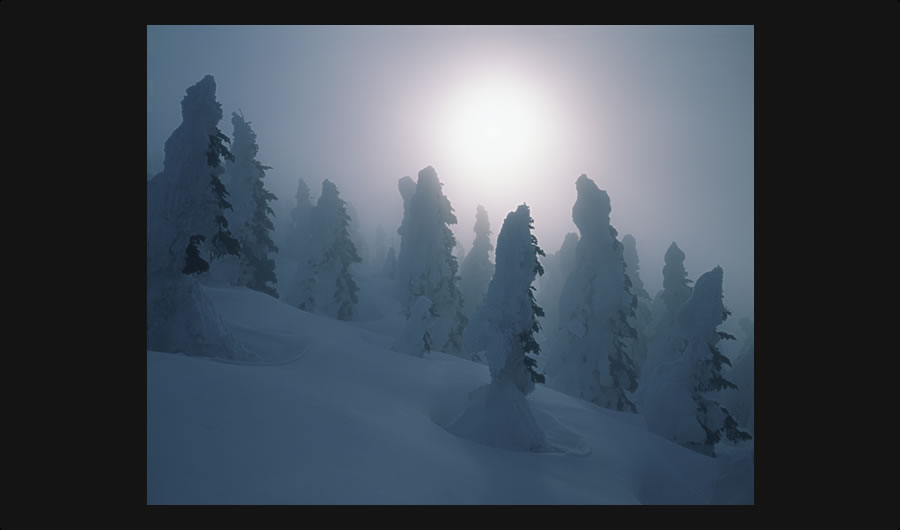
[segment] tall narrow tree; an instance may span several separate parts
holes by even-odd
[[[291,222],[287,237],[282,247],[282,251],[288,256],[295,259],[301,259],[303,250],[308,247],[308,237],[311,232],[310,221],[311,213],[314,207],[310,194],[310,189],[302,178],[298,178],[298,184],[297,191],[295,195],[295,205],[291,212]]]
[[[577,199],[572,210],[572,217],[581,234],[577,244],[575,269],[565,283],[560,301],[561,321],[559,336],[553,341],[558,353],[547,366],[548,384],[559,390],[608,408],[636,412],[636,407],[627,394],[637,389],[636,371],[628,349],[637,334],[628,322],[636,305],[625,268],[622,245],[616,238],[617,232],[610,224],[610,197],[584,174],[576,180]]]
[[[463,313],[470,318],[481,303],[493,275],[495,265],[491,262],[490,253],[493,249],[490,239],[491,232],[490,223],[487,212],[482,205],[478,205],[476,212],[476,221],[473,229],[476,235],[471,248],[462,264],[460,272],[461,279],[460,290],[463,297]]]
[[[650,304],[652,300],[645,288],[639,273],[639,260],[634,236],[627,234],[622,239],[623,249],[627,275],[631,284],[632,293],[636,296],[637,304],[635,311],[635,316],[630,319],[630,324],[637,331],[637,336],[632,346],[632,357],[639,376],[643,367],[646,363],[648,351],[648,344],[651,322]]]
[[[253,355],[236,341],[197,282],[196,274],[208,271],[211,264],[202,257],[201,249],[218,253],[237,252],[239,244],[229,234],[224,211],[229,208],[226,188],[219,178],[222,173],[221,160],[231,156],[225,144],[229,140],[219,130],[217,126],[222,117],[221,105],[216,101],[216,84],[212,76],[207,76],[187,90],[182,102],[182,122],[166,141],[164,167],[147,185],[147,343],[150,350],[230,358],[249,358]]]
[[[397,262],[397,283],[407,315],[418,296],[423,295],[430,299],[437,314],[430,332],[434,349],[459,355],[463,355],[462,334],[467,320],[462,311],[462,297],[459,291],[458,263],[452,252],[455,245],[455,239],[448,225],[455,224],[457,220],[449,201],[443,193],[435,170],[430,166],[420,171],[412,194],[412,179],[405,177],[399,181],[400,192],[404,199],[404,218],[399,231],[401,235],[401,247]]]
[[[717,345],[723,339],[734,339],[734,337],[717,329],[731,313],[723,306],[722,280],[724,275],[721,267],[717,267],[699,277],[691,295],[678,312],[677,321],[678,330],[686,345],[681,357],[662,366],[658,372],[654,386],[648,392],[645,415],[649,429],[705,454],[715,457],[715,446],[723,435],[731,442],[747,441],[752,437],[739,428],[736,420],[716,399],[714,394],[724,390],[737,389],[736,385],[723,376],[723,365],[731,365],[730,360],[720,352]]]
[[[228,167],[229,181],[234,189],[234,215],[235,233],[243,250],[240,262],[240,268],[236,283],[271,295],[277,298],[275,263],[269,255],[279,251],[270,235],[274,228],[270,215],[274,216],[274,212],[268,204],[277,197],[266,189],[264,183],[265,173],[270,167],[264,165],[257,160],[258,148],[255,132],[243,116],[233,112],[234,141],[233,146],[234,160]]]
[[[302,309],[342,320],[350,320],[353,315],[354,307],[358,302],[358,287],[350,272],[350,266],[361,261],[349,236],[349,216],[346,210],[346,204],[340,197],[336,186],[326,178],[322,185],[322,193],[311,215],[311,225],[314,231],[310,235],[310,244],[307,250],[309,258],[299,264],[295,281],[294,296],[288,302],[295,302]]]

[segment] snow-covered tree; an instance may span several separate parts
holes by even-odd
[[[543,382],[543,375],[537,372],[535,355],[540,354],[540,347],[534,338],[540,327],[536,318],[543,316],[543,310],[535,303],[533,283],[536,275],[543,274],[543,268],[536,256],[544,255],[532,233],[533,223],[528,206],[523,204],[506,216],[497,240],[496,255],[496,272],[491,279],[484,302],[476,311],[465,333],[466,344],[471,351],[485,351],[491,375],[491,383],[473,391],[471,404],[461,417],[448,427],[450,432],[485,444],[508,449],[536,450],[545,448],[548,443],[545,435],[533,416],[525,396],[533,390],[535,382]]]
[[[577,244],[575,269],[565,283],[560,301],[560,332],[553,344],[557,351],[547,367],[549,385],[561,391],[608,408],[637,412],[627,393],[637,389],[636,371],[628,348],[637,334],[627,320],[634,315],[637,300],[631,292],[623,255],[623,246],[616,238],[617,232],[610,224],[610,197],[584,174],[576,180],[577,199],[572,210],[572,217],[581,234]]]
[[[745,426],[752,435],[754,431],[754,335],[752,319],[742,318],[740,322],[741,327],[745,334],[741,350],[727,374],[737,387],[736,391],[724,392],[721,401],[729,410],[739,425]]]
[[[715,398],[713,394],[738,387],[722,375],[722,366],[732,364],[718,349],[717,345],[721,339],[734,339],[732,335],[716,330],[730,314],[723,304],[722,280],[724,271],[718,266],[699,277],[690,297],[677,313],[677,327],[686,345],[681,357],[659,367],[652,387],[648,390],[644,414],[649,428],[659,434],[705,454],[715,456],[715,447],[723,433],[730,442],[749,441],[750,435],[739,428],[736,420]]]
[[[635,310],[636,315],[628,320],[637,333],[637,337],[632,345],[632,357],[639,376],[641,369],[646,363],[648,348],[648,343],[651,324],[651,314],[650,305],[652,300],[645,288],[639,274],[639,261],[635,238],[630,234],[626,234],[622,239],[624,257],[626,265],[626,273],[631,284],[631,290],[637,299],[637,306]]]
[[[578,235],[571,232],[567,233],[561,246],[556,252],[547,256],[544,261],[546,273],[536,281],[536,298],[541,306],[547,308],[548,312],[545,321],[543,334],[553,336],[559,325],[560,305],[560,297],[565,282],[574,269],[575,263],[575,251],[578,240]]]
[[[278,297],[276,288],[275,261],[269,255],[278,251],[271,236],[274,226],[270,217],[274,212],[268,204],[277,198],[264,187],[265,173],[270,167],[264,165],[257,160],[258,147],[255,132],[243,116],[233,112],[232,121],[234,129],[233,153],[234,158],[227,168],[228,181],[232,189],[234,211],[233,222],[234,232],[241,245],[240,268],[234,283]]]
[[[404,214],[397,232],[400,236],[400,243],[395,272],[397,292],[401,300],[406,301],[409,296],[409,284],[412,273],[412,265],[410,261],[415,253],[408,248],[411,244],[412,239],[409,234],[411,230],[412,219],[411,208],[417,185],[411,177],[405,176],[398,180],[398,189],[403,201]]]
[[[684,265],[685,254],[674,241],[667,250],[664,257],[665,261],[663,269],[663,288],[651,302],[651,320],[647,337],[647,352],[645,361],[642,365],[641,372],[643,383],[638,395],[639,403],[643,398],[643,393],[653,385],[654,372],[665,363],[678,359],[682,355],[686,344],[677,324],[677,315],[684,303],[690,298],[692,290]]]
[[[430,300],[424,296],[419,296],[413,306],[402,333],[393,346],[393,350],[421,357],[426,352],[431,351],[431,340],[429,329],[433,320],[436,315]]]
[[[349,236],[349,216],[346,210],[346,204],[340,197],[336,186],[326,178],[322,185],[322,193],[311,215],[309,245],[303,252],[307,257],[298,266],[294,287],[287,302],[295,303],[302,309],[342,320],[352,319],[354,306],[358,301],[358,288],[350,271],[350,266],[361,261]]]
[[[217,128],[222,116],[221,106],[216,100],[216,86],[214,78],[208,75],[187,90],[182,102],[182,122],[166,141],[164,167],[147,185],[147,319],[148,349],[152,350],[229,358],[248,358],[252,355],[231,335],[197,281],[196,275],[209,270],[211,264],[202,257],[202,248],[214,256],[239,253],[239,244],[229,232],[225,212],[231,206],[227,199],[228,193],[219,177],[223,171],[221,161],[232,157],[225,144],[229,139]]]
[[[685,302],[690,298],[692,291],[690,285],[691,281],[687,277],[687,273],[684,266],[685,253],[673,241],[664,256],[665,262],[663,269],[663,284],[662,299],[669,316],[667,320],[671,321]]]
[[[463,309],[464,314],[470,318],[481,303],[494,272],[495,265],[491,262],[489,253],[494,249],[490,241],[491,230],[487,211],[479,204],[476,211],[476,221],[474,226],[475,238],[471,248],[462,264],[460,271],[461,280],[460,287],[464,302]]]
[[[301,259],[303,250],[308,247],[308,236],[312,229],[310,225],[310,218],[314,206],[310,194],[310,190],[305,182],[302,178],[298,178],[298,187],[295,196],[295,206],[291,212],[291,220],[290,229],[284,243],[281,247],[281,252],[290,257],[297,259]]]
[[[410,194],[412,181],[407,177],[400,179],[399,188],[404,200],[404,218],[399,231],[401,238],[400,254],[397,259],[397,282],[400,286],[401,300],[405,306],[407,315],[418,296],[423,295],[430,299],[437,314],[431,330],[434,350],[462,355],[462,334],[467,320],[462,311],[462,297],[459,290],[458,263],[452,252],[455,245],[455,239],[448,225],[455,224],[457,220],[450,202],[441,190],[442,186],[434,169],[429,166],[419,172],[414,192]]]
[[[546,255],[538,245],[536,237],[531,233],[533,223],[528,206],[523,204],[506,216],[498,238],[496,257],[496,272],[490,281],[484,301],[475,312],[465,333],[466,346],[471,352],[485,351],[493,380],[504,379],[513,384],[525,395],[533,390],[535,382],[544,382],[544,376],[536,371],[536,358],[530,355],[538,355],[541,349],[534,336],[540,329],[537,318],[544,316],[544,311],[535,301],[533,283],[536,275],[541,275],[545,272],[537,257]]]
[[[350,238],[354,245],[361,260],[361,263],[369,264],[371,259],[369,255],[369,249],[368,244],[362,234],[360,217],[358,212],[355,208],[352,203],[347,203],[347,212],[350,220],[348,227]]]

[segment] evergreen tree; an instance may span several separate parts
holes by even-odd
[[[661,376],[656,380],[661,388],[667,388],[669,392],[656,392],[649,401],[651,412],[647,417],[649,427],[663,435],[675,438],[672,429],[667,430],[664,421],[672,421],[668,418],[661,419],[661,415],[673,416],[669,403],[685,399],[674,394],[689,395],[695,410],[688,409],[677,412],[678,420],[685,425],[695,421],[702,431],[702,435],[683,435],[675,441],[705,454],[715,457],[715,446],[723,435],[731,442],[740,442],[750,440],[750,434],[738,428],[738,423],[713,395],[724,390],[736,390],[737,386],[722,375],[722,365],[731,365],[731,361],[719,351],[718,342],[724,339],[732,341],[734,337],[717,329],[731,314],[722,303],[722,267],[716,267],[700,276],[690,298],[683,304],[677,315],[678,328],[686,344],[683,354],[678,360],[669,364],[670,372],[688,374],[681,384],[666,384],[674,379]],[[685,433],[690,431],[683,428],[675,432]]]
[[[476,235],[471,248],[462,264],[460,275],[461,279],[460,288],[464,303],[464,313],[468,318],[472,315],[480,304],[487,290],[488,285],[494,273],[494,265],[490,260],[489,254],[493,249],[490,239],[491,232],[488,215],[483,206],[479,205],[476,211],[476,221],[473,229]]]
[[[646,361],[648,350],[648,336],[650,332],[651,320],[650,304],[652,300],[645,288],[639,274],[639,260],[637,252],[635,238],[630,234],[626,234],[622,240],[624,251],[624,257],[626,265],[626,273],[631,284],[631,288],[636,298],[635,316],[629,322],[638,334],[632,345],[632,357],[639,376]]]
[[[238,359],[253,359],[252,355],[233,337],[199,284],[196,275],[210,271],[210,263],[201,257],[205,251],[214,255],[239,254],[239,245],[229,232],[224,210],[231,209],[225,184],[219,178],[223,171],[220,161],[231,159],[231,154],[225,144],[230,140],[217,129],[222,116],[221,105],[216,100],[216,85],[213,76],[207,76],[187,89],[181,103],[182,121],[166,141],[163,168],[147,185],[147,345],[149,350]]]
[[[234,157],[224,144],[230,142],[229,138],[216,129],[214,134],[209,135],[210,144],[207,153],[207,163],[213,170],[210,174],[213,193],[219,210],[215,218],[217,230],[212,240],[211,258],[216,259],[227,255],[240,256],[241,247],[239,241],[234,237],[229,228],[229,224],[224,213],[224,209],[232,210],[232,205],[226,198],[230,194],[218,176],[223,173],[222,160],[234,161]]]
[[[673,241],[665,254],[665,264],[663,270],[663,284],[662,299],[671,320],[683,304],[687,301],[691,294],[691,280],[687,279],[687,273],[684,266],[685,253]]]
[[[548,255],[544,261],[547,272],[536,281],[536,290],[535,295],[540,305],[550,309],[544,321],[544,330],[543,334],[548,335],[547,339],[552,342],[552,337],[558,334],[559,322],[559,315],[561,314],[560,299],[564,284],[575,267],[575,251],[578,240],[578,234],[570,232],[566,234],[563,243],[555,253]]]
[[[201,235],[196,235],[191,238],[191,240],[186,250],[185,266],[182,272],[187,275],[206,272],[209,270],[209,263],[201,258],[198,247],[205,239],[205,237]]]
[[[608,408],[636,412],[636,407],[626,393],[635,391],[637,387],[636,369],[630,356],[629,348],[637,333],[628,321],[634,314],[636,300],[631,291],[623,255],[623,246],[616,238],[617,232],[610,224],[609,216],[611,211],[609,195],[584,174],[575,181],[578,197],[572,211],[572,217],[581,234],[577,244],[575,269],[565,283],[560,301],[561,323],[558,335],[553,341],[558,353],[548,364],[549,385],[559,390]]]
[[[235,191],[235,233],[243,250],[240,262],[240,273],[235,283],[270,295],[277,298],[275,267],[274,259],[270,258],[270,254],[279,251],[270,235],[275,226],[269,216],[275,214],[269,203],[277,198],[264,187],[265,172],[271,168],[260,163],[256,158],[258,151],[255,132],[243,116],[233,112],[232,121],[234,127],[233,162],[228,166],[229,181]]]
[[[752,320],[743,317],[740,321],[741,327],[745,334],[741,351],[737,356],[728,375],[738,388],[735,392],[724,392],[720,402],[727,407],[739,425],[746,426],[752,436],[754,432],[754,333]]]
[[[358,287],[354,280],[350,271],[350,266],[361,261],[350,238],[348,229],[350,220],[346,208],[346,204],[340,197],[336,186],[326,178],[322,185],[322,193],[311,215],[311,226],[315,230],[310,235],[310,244],[308,250],[304,251],[309,257],[298,265],[296,284],[298,305],[301,309],[312,311],[342,320],[350,320],[353,315],[353,308],[358,302]]]
[[[458,263],[452,252],[456,242],[448,225],[455,224],[457,220],[447,197],[442,193],[441,184],[434,169],[430,166],[419,172],[417,183],[408,177],[400,179],[399,188],[404,200],[404,219],[398,232],[401,236],[400,254],[397,259],[397,271],[396,280],[407,317],[416,298],[420,295],[428,297],[432,302],[437,315],[430,332],[434,348],[442,351],[462,355],[462,334],[467,320],[462,311],[462,296],[459,290]]]
[[[533,223],[528,206],[523,204],[505,218],[497,240],[496,259],[496,272],[491,279],[484,302],[478,308],[465,332],[466,345],[472,351],[484,351],[490,370],[491,382],[470,393],[470,405],[460,418],[448,426],[448,430],[456,435],[489,445],[506,449],[527,450],[544,450],[549,445],[547,438],[534,416],[525,396],[533,391],[535,383],[543,383],[544,377],[536,370],[536,357],[541,349],[534,336],[540,329],[537,319],[543,316],[543,310],[535,303],[533,283],[536,275],[544,274],[543,267],[536,257],[544,255],[532,233]]]
[[[644,390],[653,385],[656,370],[667,363],[679,359],[687,345],[677,325],[677,315],[681,308],[691,296],[692,290],[684,265],[685,254],[674,241],[665,253],[665,264],[663,268],[663,288],[654,299],[651,305],[649,329],[647,336],[647,352],[645,361],[641,368]],[[637,397],[639,402],[644,399],[642,390]]]
[[[296,201],[294,209],[291,212],[291,224],[283,249],[287,255],[296,259],[303,259],[302,251],[308,247],[308,235],[311,230],[310,224],[310,217],[314,207],[310,195],[310,191],[303,178],[298,178],[298,187],[295,197]]]
[[[536,382],[543,383],[545,377],[536,370],[537,361],[535,356],[540,354],[541,348],[534,336],[541,328],[536,318],[544,316],[544,310],[535,302],[533,281],[537,275],[543,275],[544,269],[536,257],[545,255],[533,233],[533,222],[528,206],[523,204],[505,218],[497,243],[497,254],[496,273],[491,279],[484,302],[476,311],[465,335],[467,346],[472,351],[486,351],[493,381],[503,379],[513,384],[524,394],[531,393]]]
[[[347,210],[349,218],[349,222],[348,229],[351,241],[352,241],[362,262],[368,264],[370,260],[368,245],[360,230],[360,216],[352,203],[347,203]]]

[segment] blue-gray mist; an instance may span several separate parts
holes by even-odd
[[[465,249],[472,248],[477,205],[483,205],[497,231],[505,216],[523,202],[529,205],[538,242],[550,255],[558,250],[568,232],[578,232],[572,220],[576,178],[585,173],[610,195],[612,224],[620,236],[635,236],[642,282],[652,297],[662,288],[663,255],[674,240],[684,252],[688,278],[695,280],[718,265],[724,269],[724,303],[735,315],[721,328],[738,335],[740,317],[752,317],[754,298],[754,140],[754,31],[752,26],[604,27],[273,26],[249,27],[148,26],[147,87],[148,178],[162,169],[164,141],[181,122],[181,101],[187,89],[211,73],[225,118],[218,124],[223,133],[232,136],[231,113],[240,111],[256,132],[261,162],[273,168],[266,173],[267,188],[275,193],[276,233],[288,223],[299,178],[305,179],[315,201],[328,178],[358,214],[359,230],[374,250],[377,226],[383,226],[387,248],[395,247],[404,205],[396,183],[428,166],[434,167],[459,220],[452,230]],[[513,102],[502,128],[488,135],[478,115],[493,112],[506,99]],[[486,93],[500,93],[499,99],[478,99]]]

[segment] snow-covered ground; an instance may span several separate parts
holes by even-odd
[[[426,353],[423,359],[390,350],[404,323],[385,279],[364,277],[360,281],[360,320],[346,323],[303,312],[269,296],[244,288],[209,286],[203,288],[235,337],[256,354],[259,361],[244,363],[147,351],[148,389],[148,504],[692,504],[753,502],[752,446],[735,451],[723,446],[716,459],[693,452],[648,431],[642,416],[605,409],[540,386],[527,398],[534,416],[554,450],[539,452],[501,450],[453,434],[447,430],[467,409],[471,393],[489,382],[488,366],[438,352]],[[293,276],[289,266],[279,262],[279,292]]]

